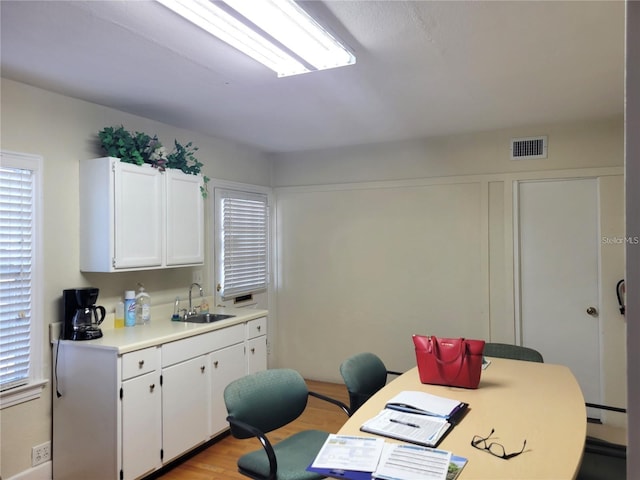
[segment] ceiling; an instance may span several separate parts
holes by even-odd
[[[338,147],[620,115],[624,107],[624,1],[510,1],[305,1],[301,4],[353,50],[358,60],[353,66],[283,78],[191,25],[154,1],[1,1],[1,76],[179,127],[251,145],[269,153]]]

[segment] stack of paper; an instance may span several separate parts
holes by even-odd
[[[361,430],[367,432],[402,440],[408,442],[427,447],[436,447],[450,429],[464,416],[468,407],[466,403],[418,391],[403,391],[391,399],[380,413],[362,425]]]
[[[386,408],[444,418],[448,420],[452,420],[464,412],[468,406],[466,403],[418,391],[402,391],[387,402]]]
[[[358,480],[359,479],[371,479],[371,473],[377,468],[384,444],[384,439],[358,436],[348,436],[331,434],[326,441],[308,470],[331,477],[335,477]]]
[[[403,412],[386,408],[377,415],[363,424],[361,430],[367,432],[401,440],[423,446],[435,447],[440,441],[452,426],[445,418]]]
[[[451,457],[451,452],[412,445],[396,444],[385,444],[378,468],[372,473],[372,478],[383,480],[445,480],[446,478]]]
[[[386,443],[383,439],[358,436],[349,436],[330,434],[313,463],[309,466],[308,470],[333,478],[356,480],[454,480],[467,462],[466,458],[455,456],[446,451],[412,445]]]

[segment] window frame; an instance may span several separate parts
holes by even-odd
[[[271,281],[271,271],[272,241],[271,234],[272,230],[271,219],[272,191],[269,187],[212,179],[213,193],[211,197],[213,216],[213,221],[211,226],[212,236],[214,240],[213,251],[214,255],[213,270],[213,282],[217,303],[222,305],[229,304],[236,306],[254,304],[255,300],[248,300],[244,302],[237,303],[240,294],[223,297],[219,285],[222,279],[223,271],[223,261],[221,257],[222,247],[222,219],[221,204],[219,195],[221,191],[235,191],[241,195],[264,195],[266,199],[266,235],[267,239],[266,252],[266,284],[265,289],[255,290],[251,296],[264,292],[268,294]]]
[[[43,276],[43,157],[36,155],[0,150],[0,164],[5,167],[29,170],[33,172],[33,229],[31,289],[31,316],[29,370],[29,376],[26,383],[0,392],[0,410],[8,407],[39,398],[48,381],[43,375],[44,345]]]

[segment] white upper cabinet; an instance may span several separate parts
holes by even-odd
[[[179,170],[172,169],[165,172],[166,186],[166,213],[167,217],[166,232],[166,265],[174,266],[200,264],[204,263],[204,203],[201,190],[203,184],[201,176],[186,174]]]
[[[150,166],[141,166],[115,161],[113,170],[114,174],[113,190],[114,206],[113,210],[114,236],[113,269],[145,267],[158,267],[162,265],[163,257],[163,211],[162,204],[164,196],[164,179],[159,171]],[[94,236],[93,242],[98,241]]]
[[[202,264],[204,260],[204,201],[201,193],[202,177],[171,170],[161,172],[149,165],[140,166],[121,162],[117,158],[105,157],[80,162],[80,270],[90,272],[108,272],[151,269]]]

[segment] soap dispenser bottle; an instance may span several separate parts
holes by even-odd
[[[136,302],[136,325],[146,325],[150,323],[150,307],[151,303],[150,296],[145,290],[142,284],[138,283],[139,289],[138,293],[135,300]]]

